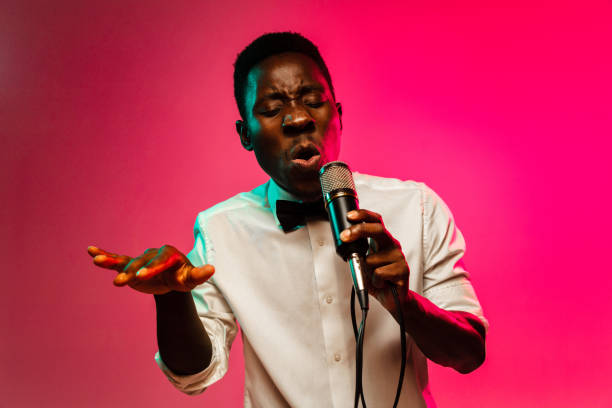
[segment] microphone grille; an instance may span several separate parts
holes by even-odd
[[[328,163],[321,168],[320,173],[320,180],[323,196],[324,196],[332,191],[340,189],[349,189],[356,191],[351,171],[346,163],[339,161],[334,161]]]

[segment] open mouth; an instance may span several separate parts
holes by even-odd
[[[299,166],[304,167],[308,167],[313,166],[317,164],[320,158],[320,152],[313,143],[306,145],[299,145],[292,149],[290,157],[291,157],[291,162]]]

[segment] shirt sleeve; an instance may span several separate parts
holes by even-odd
[[[423,295],[439,307],[446,310],[463,311],[471,313],[480,319],[487,330],[489,326],[470,280],[470,274],[466,269],[462,259],[466,248],[463,236],[455,224],[454,218],[448,207],[436,193],[424,185],[423,194],[423,232],[424,264],[424,278]]]
[[[227,371],[228,365],[230,348],[237,333],[237,324],[233,314],[223,295],[214,283],[214,277],[191,291],[198,314],[211,341],[212,347],[212,357],[209,366],[202,371],[191,375],[179,375],[171,371],[163,361],[158,350],[155,356],[155,361],[171,383],[178,389],[186,394],[193,395],[203,392],[208,386],[222,378]],[[199,266],[213,262],[211,254],[211,244],[200,228],[200,215],[194,229],[195,241],[194,248],[186,256],[194,266]]]

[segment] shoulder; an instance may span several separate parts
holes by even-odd
[[[207,223],[217,218],[231,218],[235,216],[240,216],[246,212],[259,210],[269,208],[267,197],[267,190],[270,183],[265,183],[248,192],[242,192],[198,213],[195,225],[195,229],[202,225]]]
[[[363,192],[366,194],[372,193],[377,194],[385,194],[387,193],[395,195],[400,194],[416,195],[420,196],[433,193],[431,189],[422,182],[411,180],[403,180],[396,178],[391,178],[369,175],[356,172],[353,173],[355,185],[359,193]]]
[[[450,215],[450,211],[445,203],[435,191],[423,182],[411,180],[403,180],[396,178],[389,178],[364,174],[353,172],[355,185],[358,192],[359,197],[370,201],[374,200],[377,204],[387,200],[396,204],[401,203],[410,203],[418,206],[425,215],[433,213],[437,211]]]

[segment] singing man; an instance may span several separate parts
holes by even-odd
[[[158,365],[175,387],[188,394],[199,394],[227,372],[229,351],[240,323],[244,347],[245,377],[244,407],[352,407],[355,388],[355,345],[349,305],[352,282],[347,265],[336,253],[328,220],[309,210],[322,202],[318,172],[323,165],[338,158],[342,128],[342,107],[335,94],[330,73],[315,44],[297,33],[283,32],[260,35],[239,54],[234,65],[234,92],[241,119],[235,123],[241,145],[253,154],[271,180],[249,192],[241,193],[198,214],[194,228],[195,246],[186,256],[170,245],[148,249],[138,258],[114,254],[92,246],[87,249],[96,265],[117,271],[113,284],[154,295],[157,315]],[[372,407],[392,407],[401,360],[398,314],[390,289],[393,284],[398,291],[408,341],[406,370],[399,407],[435,407],[428,385],[427,360],[468,374],[484,362],[487,323],[462,261],[466,243],[445,203],[424,183],[353,174],[361,208],[348,214],[352,226],[341,233],[344,243],[367,237],[372,245],[365,260],[367,268],[366,282],[371,298],[365,335],[363,385],[367,404]],[[286,201],[301,204],[287,206]]]

